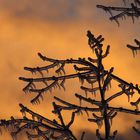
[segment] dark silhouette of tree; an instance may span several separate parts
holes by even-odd
[[[89,31],[87,31],[88,43],[91,49],[95,54],[96,58],[90,58],[92,57],[75,59],[72,58],[64,60],[53,59],[42,55],[41,53],[38,53],[38,56],[44,61],[49,63],[49,65],[34,68],[26,67],[24,69],[33,73],[40,73],[41,77],[30,78],[20,77],[18,78],[28,84],[22,89],[26,93],[35,93],[36,95],[31,101],[32,104],[36,104],[40,103],[40,99],[43,99],[43,95],[49,92],[53,92],[54,88],[61,88],[65,90],[65,84],[66,80],[76,78],[80,79],[81,86],[81,90],[85,92],[85,96],[79,93],[75,93],[75,97],[80,100],[80,105],[77,105],[54,96],[55,102],[52,103],[54,110],[51,112],[58,116],[59,122],[55,120],[52,121],[32,111],[20,103],[21,111],[23,114],[23,119],[16,119],[12,117],[10,120],[1,120],[0,125],[7,127],[10,129],[12,137],[15,138],[17,134],[25,130],[29,140],[40,137],[45,140],[49,140],[53,139],[58,140],[75,140],[77,139],[74,135],[70,129],[71,125],[74,123],[75,115],[80,114],[86,113],[89,122],[97,123],[96,135],[99,140],[115,140],[117,134],[117,130],[113,131],[111,129],[112,120],[116,117],[119,112],[121,112],[136,115],[140,115],[140,111],[138,110],[138,106],[140,102],[140,98],[135,102],[130,102],[130,98],[135,94],[140,94],[140,90],[137,84],[135,85],[126,81],[115,75],[113,73],[114,68],[113,67],[106,71],[102,62],[104,58],[108,57],[110,47],[109,44],[106,48],[105,53],[103,50],[104,46],[103,45],[104,38],[100,35],[96,37]],[[135,109],[124,108],[121,106],[112,106],[110,102],[123,95],[127,95],[129,104]],[[115,81],[118,83],[119,91],[116,93],[106,93],[111,87],[111,82]],[[67,125],[63,118],[62,111],[66,111],[64,110],[72,111],[71,119]],[[55,75],[50,77],[45,77],[44,71],[48,71],[53,68],[55,68]],[[73,65],[74,71],[72,74],[65,73],[66,65]],[[100,134],[100,128],[104,125],[104,136]],[[82,101],[91,104],[88,106],[82,105]],[[81,136],[81,140],[85,139],[84,138],[85,132],[83,132]],[[94,94],[94,97],[89,97],[89,94]],[[95,98],[97,93],[100,98],[99,99]],[[37,84],[42,85],[41,89]],[[27,113],[27,116],[24,115]]]

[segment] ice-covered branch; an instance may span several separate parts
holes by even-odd
[[[129,109],[120,107],[108,107],[109,110],[113,110],[119,112],[127,113],[135,115],[140,115],[140,111],[134,110]]]
[[[0,120],[0,127],[7,127],[10,131],[13,138],[14,139],[16,138],[18,134],[24,131],[26,131],[27,136],[29,140],[40,137],[44,139],[44,140],[48,140],[50,139],[55,140],[59,138],[64,139],[68,138],[69,139],[76,140],[75,136],[74,136],[68,126],[67,129],[62,125],[55,121],[52,121],[36,113],[35,113],[26,107],[21,104],[20,103],[21,111],[24,115],[22,119],[16,119],[13,117],[12,116],[10,120]],[[30,130],[35,130],[38,132],[33,134],[30,134],[34,132]],[[27,117],[27,113],[29,117],[28,119]],[[32,119],[29,118],[33,117],[32,118]],[[26,113],[26,117],[25,115]],[[57,132],[57,136],[56,134]]]
[[[138,128],[134,127],[133,126],[133,130],[139,135],[140,135],[140,130]],[[140,121],[136,121],[136,123],[140,125]]]
[[[134,23],[134,18],[138,18],[140,15],[140,4],[139,0],[135,0],[135,2],[132,2],[130,5],[130,7],[115,7],[109,6],[97,5],[97,8],[100,8],[109,13],[111,17],[110,18],[111,22],[113,20],[117,22],[118,26],[119,24],[119,23],[118,19],[121,18],[123,19],[124,18],[127,16],[132,18],[132,19]],[[117,15],[116,13],[117,11],[118,13]],[[115,16],[114,14],[115,13]]]
[[[139,41],[136,39],[134,39],[134,43],[135,42],[137,46],[135,46],[127,44],[127,46],[130,50],[131,48],[132,54],[133,52],[133,57],[136,57],[134,56],[138,53],[136,52],[140,50],[140,41]]]

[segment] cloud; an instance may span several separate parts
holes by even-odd
[[[83,1],[85,0],[76,0],[78,1],[73,0],[69,1],[70,0],[40,0],[42,1],[36,0],[29,0],[31,1],[25,0],[21,1],[15,0],[12,1],[8,0],[1,0],[0,3],[0,8],[4,10],[5,12],[9,13],[10,16],[16,18],[22,18],[30,20],[38,20],[46,22],[54,22],[71,21],[75,20],[75,21],[83,19],[86,20],[95,20],[99,19],[100,13],[98,13],[98,11],[96,7],[96,4],[102,3],[102,1],[100,2],[96,0],[95,1],[91,0]],[[116,0],[114,1],[111,2],[117,4]]]
[[[75,18],[76,17],[78,17],[76,7],[77,9],[77,2],[73,0],[70,1],[66,0],[58,0],[60,1],[54,0],[40,0],[42,1],[37,0],[33,0],[29,1],[25,0],[23,1],[13,0],[12,2],[9,0],[2,0],[0,1],[1,7],[2,9],[8,12],[9,12],[10,16],[12,16],[18,18],[36,19],[38,20],[58,22],[59,21],[67,20],[71,20]]]

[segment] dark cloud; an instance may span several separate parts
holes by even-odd
[[[78,17],[76,9],[78,4],[79,3],[73,0],[69,1],[70,0],[40,0],[36,0],[26,1],[28,0],[20,1],[16,0],[12,1],[8,0],[0,0],[1,8],[2,8],[10,13],[11,16],[21,18],[34,18],[42,20],[55,21],[60,21],[69,19],[70,20],[76,18],[74,17]]]
[[[67,21],[83,19],[87,20],[88,19],[92,20],[93,19],[97,18],[97,15],[101,14],[96,12],[98,12],[96,6],[96,4],[99,4],[103,2],[101,0],[101,2],[97,0],[74,0],[33,0],[27,1],[29,0],[21,0],[23,1],[15,0],[12,1],[8,0],[1,0],[0,3],[0,8],[4,10],[9,13],[11,17],[21,18],[34,19],[42,20],[47,21],[55,21],[53,22],[60,21]],[[113,1],[113,3],[116,3],[116,1]]]

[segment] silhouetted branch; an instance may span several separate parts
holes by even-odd
[[[134,127],[132,127],[135,132],[139,135],[140,135],[140,130],[138,128]],[[140,124],[140,121],[136,121],[137,124]]]
[[[101,8],[102,9],[110,14],[110,18],[111,22],[112,20],[116,21],[116,22],[119,26],[119,22],[118,19],[121,18],[123,19],[124,18],[127,16],[132,18],[132,19],[134,23],[134,18],[138,18],[140,15],[140,4],[139,0],[134,0],[136,1],[132,2],[130,7],[115,7],[109,6],[97,5],[97,8]],[[114,15],[113,13],[113,12],[116,13],[114,12],[118,12],[119,13]]]
[[[59,98],[54,96],[54,99],[61,103],[65,105],[66,106],[63,106],[59,105],[60,109],[65,110],[75,110],[86,111],[84,112],[89,111],[94,112],[98,112],[101,110],[98,108],[94,108],[84,107],[73,104],[70,103],[63,100]]]
[[[100,101],[97,101],[93,99],[84,97],[78,94],[75,94],[76,97],[79,98],[80,102],[80,106],[81,104],[81,100],[82,100],[95,105],[97,106],[101,106],[101,105]]]
[[[85,132],[83,132],[81,136],[81,140],[84,140]]]
[[[24,115],[22,119],[16,119],[12,117],[11,118],[10,120],[1,120],[0,123],[1,128],[3,126],[9,128],[10,131],[13,138],[13,139],[16,138],[17,135],[25,130],[28,138],[30,140],[32,139],[41,137],[42,138],[45,140],[50,140],[50,139],[54,140],[59,139],[66,139],[77,140],[76,137],[72,134],[71,129],[70,131],[68,126],[67,128],[62,124],[57,123],[59,122],[48,120],[50,119],[45,118],[42,116],[36,113],[35,113],[26,107],[21,104],[20,103],[21,111]],[[26,113],[31,116],[32,116],[32,119],[27,118],[27,115],[25,118],[25,115]],[[38,132],[33,134],[31,133],[34,133],[30,130],[35,130]],[[61,119],[63,120],[62,117]],[[57,136],[56,134],[57,132]],[[70,124],[69,125],[70,127]]]
[[[131,48],[132,54],[133,52],[133,57],[135,57],[135,55],[136,55],[138,50],[140,50],[140,41],[139,41],[136,39],[134,39],[134,41],[138,47],[131,45],[127,44],[127,46],[130,50]]]
[[[113,110],[119,112],[127,113],[135,115],[140,115],[140,111],[128,109],[120,107],[108,107],[109,110]]]
[[[138,106],[140,103],[140,96],[137,100],[137,101],[129,103],[131,104],[131,105],[136,107],[136,110],[139,110]]]
[[[111,100],[115,99],[120,96],[125,92],[121,91],[119,92],[114,94],[107,99],[106,98],[106,102],[110,102]]]

